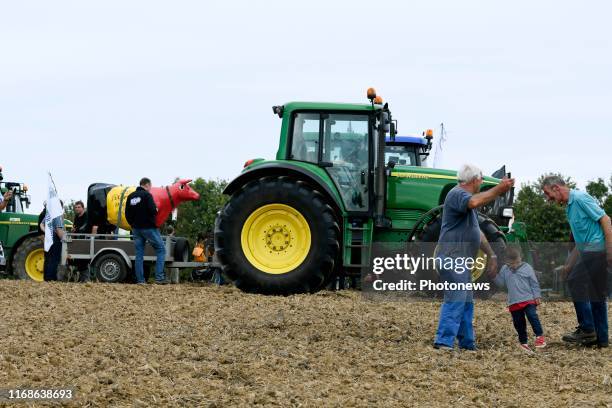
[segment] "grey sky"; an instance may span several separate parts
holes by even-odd
[[[365,102],[365,89],[373,85],[389,104],[402,134],[417,134],[429,127],[436,128],[443,120],[448,131],[444,167],[455,168],[465,161],[477,163],[489,174],[505,163],[521,183],[535,179],[545,171],[560,171],[575,178],[582,187],[587,180],[610,176],[612,69],[612,5],[608,2],[519,1],[511,2],[477,1],[380,2],[346,1],[229,1],[219,2],[188,1],[172,2],[134,1],[56,1],[0,2],[0,161],[7,179],[29,183],[34,203],[31,212],[39,211],[46,189],[46,170],[51,170],[63,199],[85,199],[88,184],[99,181],[132,184],[146,174],[157,186],[171,182],[176,177],[233,178],[250,157],[272,158],[276,153],[280,120],[272,114],[271,106],[293,100]]]

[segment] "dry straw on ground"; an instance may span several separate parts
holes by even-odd
[[[480,302],[476,304],[475,324],[480,350],[475,352],[440,353],[431,347],[439,305],[431,303],[366,302],[358,292],[345,291],[286,297],[268,297],[244,294],[234,288],[190,285],[150,286],[91,284],[38,284],[30,282],[2,280],[0,284],[0,388],[75,386],[77,397],[73,405],[98,407],[113,406],[250,406],[255,405],[306,406],[541,406],[612,406],[612,349],[569,348],[559,341],[561,334],[575,325],[573,309],[570,303],[549,303],[541,306],[540,316],[551,343],[545,351],[529,356],[518,350],[509,315],[502,302]]]

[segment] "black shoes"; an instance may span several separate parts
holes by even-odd
[[[598,348],[605,348],[609,347],[609,343],[607,342],[599,343],[597,340],[586,343],[583,343],[584,346],[595,346]]]
[[[446,352],[453,352],[454,350],[453,348],[442,344],[435,343],[434,346],[433,344],[434,349],[439,350]]]
[[[597,336],[595,331],[587,332],[581,329],[582,328],[577,328],[574,332],[568,333],[562,336],[562,340],[566,342],[579,344],[584,345],[593,344],[593,343],[597,344]]]
[[[166,285],[171,283],[169,282],[171,281],[167,280],[158,281],[156,279],[155,284],[158,285]]]

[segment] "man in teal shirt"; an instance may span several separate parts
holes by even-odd
[[[600,347],[608,347],[607,288],[607,267],[612,265],[612,227],[610,218],[599,206],[593,197],[582,191],[570,189],[562,178],[558,176],[552,175],[544,178],[542,185],[543,190],[548,200],[567,205],[566,212],[572,233],[576,244],[568,259],[564,269],[564,273],[573,300],[578,322],[578,326],[576,330],[563,336],[563,341],[585,345],[596,345]]]

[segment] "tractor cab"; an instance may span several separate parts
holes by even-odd
[[[13,191],[13,196],[9,201],[6,210],[7,213],[24,214],[26,209],[29,208],[30,202],[30,198],[27,194],[28,188],[25,184],[17,182],[7,182],[3,181],[2,168],[0,168],[0,194],[3,195],[8,191]]]
[[[398,136],[394,137],[386,136],[385,161],[388,165],[414,166],[423,167],[427,167],[427,159],[430,153],[432,145],[431,140],[423,137],[413,136]]]
[[[325,190],[331,195],[340,198],[337,208],[340,212],[345,211],[349,214],[366,216],[371,214],[376,198],[384,195],[384,186],[377,178],[377,172],[384,173],[384,135],[394,134],[394,124],[387,104],[383,104],[381,97],[376,95],[374,89],[369,89],[368,94],[369,104],[298,102],[290,102],[280,106],[274,106],[272,111],[282,119],[281,139],[275,163],[262,163],[260,159],[250,160],[245,165],[246,172],[265,166],[277,166],[307,178],[317,177],[312,182],[325,186]]]

